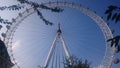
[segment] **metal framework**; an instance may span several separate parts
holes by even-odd
[[[95,21],[95,22],[99,27],[103,33],[105,38],[105,42],[106,41],[111,38],[113,38],[113,37],[112,33],[110,29],[104,20],[100,16],[96,14],[97,13],[90,10],[91,9],[86,8],[81,5],[75,5],[74,3],[60,2],[56,1],[58,2],[50,2],[42,4],[50,7],[67,7],[78,10],[79,11],[91,18],[91,19]],[[22,13],[18,13],[20,14],[14,19],[13,18],[13,22],[9,30],[7,30],[5,40],[5,44],[6,44],[8,48],[12,49],[12,41],[14,34],[14,33],[19,25],[20,24],[21,24],[24,19],[33,13],[37,11],[34,10],[34,8],[29,8],[31,9],[25,9],[27,10]],[[101,63],[97,68],[109,68],[111,67],[115,52],[114,51],[114,46],[112,49],[110,46],[110,42],[106,42],[106,49],[104,57]],[[14,62],[18,67],[19,68],[20,68],[17,64],[17,63],[13,55],[13,53],[11,53],[12,58]],[[39,8],[37,9],[41,10],[43,9]],[[62,37],[61,34],[60,36]],[[48,60],[49,62],[49,57]],[[68,53],[67,55],[69,55]]]
[[[62,43],[63,48],[67,58],[68,59],[70,63],[72,63],[71,60],[71,58],[69,57],[71,57],[67,47],[64,39],[62,35],[62,30],[61,32],[60,24],[58,24],[58,29],[54,40],[51,47],[47,57],[46,61],[44,65],[44,68],[47,68],[49,64],[52,54],[53,56],[53,52],[55,49],[57,40],[60,39]]]

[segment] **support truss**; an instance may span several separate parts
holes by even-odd
[[[47,68],[49,64],[51,58],[55,49],[57,40],[59,40],[60,39],[62,43],[62,46],[64,50],[66,56],[70,63],[71,65],[71,61],[70,57],[71,57],[67,47],[64,39],[62,35],[62,30],[61,32],[60,24],[58,24],[58,29],[54,40],[51,47],[46,60],[44,66],[44,68]]]

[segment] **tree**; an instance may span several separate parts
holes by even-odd
[[[107,16],[107,20],[111,20],[115,22],[116,23],[120,22],[120,7],[112,5],[111,5],[109,6],[108,7],[108,8],[105,12],[105,13]],[[112,47],[114,43],[115,45],[116,46],[114,47],[119,46],[119,40],[120,40],[119,36],[120,35],[116,36],[113,38],[107,40],[108,42],[111,41],[111,47]],[[113,33],[116,31],[112,30],[112,34]]]
[[[120,7],[115,6],[111,5],[109,6],[108,7],[108,8],[105,12],[105,13],[107,16],[107,20],[111,20],[110,19],[116,23],[120,22]],[[111,47],[115,46],[113,47],[115,47],[115,51],[116,53],[120,52],[120,47],[119,43],[120,39],[120,35],[118,35],[114,37],[107,40],[107,42],[110,42],[111,43]],[[120,61],[118,58],[114,57],[113,63],[114,62],[116,64],[118,64]],[[112,32],[114,32],[113,30]]]
[[[114,21],[116,22],[114,23],[116,23],[120,22],[120,7],[114,6],[115,5],[111,5],[109,6],[108,7],[108,8],[105,12],[105,13],[107,16],[107,20],[111,20],[110,19]]]
[[[109,39],[108,38],[107,42],[111,41],[111,48],[114,44],[115,46],[115,47],[119,45],[118,43],[119,43],[120,38],[119,34],[118,36],[113,37],[115,38]]]
[[[37,14],[41,20],[43,21],[46,25],[53,25],[53,23],[48,20],[42,15],[42,13],[38,10],[38,8],[45,9],[45,10],[49,10],[53,12],[57,12],[57,13],[62,12],[64,10],[58,7],[54,7],[54,8],[52,8],[48,6],[46,6],[42,4],[39,4],[32,1],[28,1],[28,0],[17,0],[20,4],[17,4],[17,5],[11,5],[11,6],[2,6],[2,7],[0,7],[0,9],[1,11],[4,11],[4,10],[12,10],[12,11],[18,11],[22,9],[28,5],[34,8],[35,11],[37,11]],[[11,25],[12,25],[12,22],[8,21],[8,20],[4,19],[0,16],[0,23],[5,24],[7,29],[8,29],[8,27],[10,28]],[[2,37],[5,38],[6,34],[5,33],[2,33]],[[0,24],[0,31],[2,27],[2,25]],[[14,19],[11,20],[13,21]],[[25,6],[26,3],[26,6]],[[24,5],[24,6],[23,6]],[[9,25],[9,26],[8,26]]]
[[[43,23],[44,21],[46,25],[54,25],[52,24],[54,23],[50,22],[44,18],[42,14],[37,8],[43,8],[41,9],[51,10],[53,12],[58,12],[58,13],[63,11],[64,10],[58,7],[52,8],[51,8],[42,4],[38,5],[40,4],[30,1],[26,0],[16,0],[22,4],[26,4],[29,5],[34,8],[37,12],[38,16],[43,20]]]
[[[80,59],[76,58],[78,57],[73,56],[71,57],[71,61],[70,63],[68,59],[65,60],[64,64],[64,68],[90,68],[90,62],[89,64],[88,60],[84,60],[84,61]]]
[[[63,11],[64,10],[58,7],[53,8],[46,6],[45,5],[36,3],[32,1],[24,0],[17,0],[20,4],[8,6],[4,6],[0,7],[1,12],[2,11],[7,10],[17,11],[15,10],[20,10],[26,6],[23,6],[23,4],[25,4],[29,5],[35,9],[33,10],[36,10],[38,15],[40,18],[40,20],[41,18],[43,22],[47,25],[53,25],[53,23],[46,19],[38,9],[39,8],[46,9],[44,10],[49,10],[53,12],[58,12],[58,13]],[[1,17],[0,18],[0,23],[11,25],[12,25],[12,22],[9,21],[4,19]],[[0,26],[0,30],[2,28],[1,24]]]

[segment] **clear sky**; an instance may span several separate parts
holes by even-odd
[[[85,15],[78,11],[70,8],[65,8],[61,7],[65,10],[61,13],[54,13],[50,11],[42,10],[43,16],[50,21],[54,23],[54,25],[52,26],[48,26],[44,24],[42,20],[40,20],[36,13],[33,14],[26,18],[19,26],[16,31],[14,35],[13,44],[13,53],[17,61],[21,68],[37,68],[38,65],[43,66],[47,55],[51,45],[53,41],[56,34],[58,23],[61,23],[61,27],[63,35],[67,45],[69,52],[70,50],[71,55],[74,55],[79,58],[85,60],[83,59],[87,59],[90,63],[91,61],[91,66],[95,66],[94,67],[100,64],[103,58],[105,50],[105,40],[102,32],[95,22],[91,19]],[[85,7],[89,7],[91,10],[96,11],[99,16],[103,16],[103,18],[106,22],[110,22],[111,24],[110,28],[112,29],[116,29],[115,35],[119,35],[120,33],[120,23],[116,24],[112,24],[115,22],[110,21],[106,21],[106,17],[104,13],[107,8],[107,6],[111,5],[115,5],[120,6],[120,1],[118,0],[114,1],[110,0],[109,1],[105,0],[65,0],[68,2],[74,2],[79,5],[80,4],[81,4]],[[18,15],[17,12],[23,12],[24,10],[23,8],[23,10],[15,12],[13,11],[0,11],[0,16],[6,19],[11,20],[11,18],[15,18]],[[10,2],[6,0],[0,0],[0,6],[7,5],[15,4],[17,3],[16,0],[10,0]],[[32,0],[30,1],[35,1],[39,3],[42,3],[52,1],[57,1],[55,0]],[[56,49],[56,53],[60,53],[61,56],[63,52],[58,50],[61,50],[63,49],[59,46],[61,46],[58,41],[58,48]],[[120,67],[120,63],[118,65],[114,64],[113,63],[112,68],[118,68]],[[116,57],[120,59],[120,52]],[[5,30],[3,27],[2,31],[4,32]],[[60,1],[66,1],[64,0],[57,0]],[[12,67],[15,68],[17,67]]]

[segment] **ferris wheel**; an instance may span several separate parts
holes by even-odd
[[[104,20],[94,12],[92,11],[88,8],[86,8],[81,5],[77,5],[73,3],[64,2],[60,2],[56,1],[58,2],[53,2],[43,3],[43,5],[51,7],[55,7],[70,8],[78,11],[82,13],[92,19],[97,25],[100,29],[103,34],[105,43],[105,51],[103,57],[103,59],[101,59],[100,64],[94,68],[111,68],[112,63],[115,58],[114,56],[115,52],[115,47],[110,47],[111,43],[109,42],[107,42],[107,40],[113,38],[113,37],[112,33],[110,29]],[[23,22],[25,19],[31,17],[29,16],[33,14],[37,11],[33,8],[28,8],[30,9],[25,9],[27,10],[21,13],[19,13],[19,15],[14,19],[12,19],[12,23],[13,22],[7,30],[6,32],[6,36],[4,40],[6,45],[7,45],[10,55],[12,60],[15,65],[13,68],[21,68],[23,67],[19,63],[20,59],[17,60],[18,57],[19,59],[22,54],[26,54],[29,52],[23,53],[25,52],[21,52],[23,51],[30,47],[34,49],[30,49],[31,51],[32,52],[36,50],[37,53],[37,49],[32,46],[24,46],[28,48],[26,48],[20,47],[19,49],[21,50],[14,50],[13,42],[15,42],[15,38],[18,36],[19,36],[22,37],[22,36],[19,35],[19,33],[22,29],[23,30],[29,31],[29,29],[27,30],[28,29],[24,29],[21,27],[20,26],[26,27],[24,26],[25,22]],[[40,56],[39,55],[40,59],[44,59],[39,61],[42,61],[37,63],[41,63],[41,64],[37,66],[40,67],[47,68],[45,67],[51,68],[47,66],[49,65],[47,64],[51,64],[51,65],[48,66],[52,66],[52,65],[52,61],[49,60],[52,60],[56,62],[53,62],[54,63],[62,63],[62,61],[57,61],[54,60],[58,58],[52,59],[56,56],[59,57],[61,56],[63,52],[60,54],[58,56],[58,51],[54,52],[51,51],[55,51],[53,50],[48,51],[50,50],[48,49],[52,46],[47,46],[49,47],[44,47],[41,53],[42,54],[47,53],[45,56]],[[47,26],[42,26],[38,29],[43,29],[43,34],[38,33],[36,34],[39,34],[43,36],[44,36],[44,34],[49,34],[46,32],[44,33],[44,30],[47,29],[49,30],[51,28]],[[66,45],[62,47],[65,49],[63,51],[65,50],[65,53],[63,54],[67,55],[67,58],[71,57],[70,56],[69,51],[69,47],[67,51],[67,45]],[[38,39],[33,38],[33,41],[26,42],[22,42],[25,43],[31,44],[30,43],[35,46],[36,42],[32,43],[33,42],[35,40],[41,42]],[[44,43],[42,42],[46,40],[43,40],[44,39],[49,39],[46,37],[42,37],[44,38],[43,39],[41,39],[42,45],[47,44],[45,45],[50,45],[44,42]],[[31,25],[25,24],[29,26],[28,27],[34,26],[34,28],[32,27],[33,30],[35,28],[38,27],[38,26],[33,25],[29,23]],[[28,66],[29,66],[25,61],[21,61],[21,63],[23,63]],[[30,55],[28,60],[31,60],[31,62],[35,62],[30,59],[31,58]],[[59,46],[55,46],[57,47],[55,50],[59,50],[59,47]],[[26,34],[28,33],[26,32],[25,32],[26,36],[23,36],[25,37],[30,36]],[[38,36],[34,34],[33,33],[32,37],[33,35],[38,37],[39,39],[39,35]],[[38,7],[38,8],[40,11],[43,9]],[[58,42],[60,46],[61,44],[59,41],[58,41],[55,42]],[[24,59],[25,59],[26,56],[25,56],[23,57],[21,58]],[[47,41],[50,43],[52,43],[52,41]],[[27,40],[32,36],[28,37],[29,38],[24,40]],[[56,64],[59,66],[62,66],[58,64]],[[64,45],[64,41],[62,41],[63,43]],[[60,48],[61,50],[63,49],[61,48]],[[50,56],[54,55],[53,56],[53,57]],[[62,58],[58,59],[60,60]],[[40,46],[36,46],[37,47],[38,47]],[[29,22],[28,20],[27,22]],[[38,25],[40,25],[39,23]],[[16,33],[17,31],[18,33]],[[51,36],[50,38],[52,38]],[[16,44],[18,44],[17,42]],[[48,54],[48,58],[47,56]],[[35,55],[34,57],[36,57]],[[46,63],[45,61],[46,59]],[[59,33],[58,34],[59,36]],[[64,34],[63,35],[64,37]],[[19,53],[16,53],[17,52]],[[49,55],[48,53],[49,52]],[[28,56],[27,57],[28,59]]]

